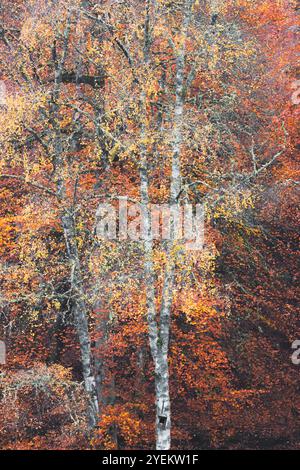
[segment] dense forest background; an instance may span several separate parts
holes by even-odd
[[[0,449],[287,449],[300,449],[299,366],[291,360],[293,341],[300,339],[298,302],[299,198],[299,100],[300,81],[297,50],[299,31],[299,3],[292,0],[85,0],[1,0],[0,9],[0,262],[0,339],[6,344],[6,362],[0,366]],[[189,250],[175,237],[174,226],[167,242],[152,238],[149,203],[176,206],[187,203],[204,205],[204,244],[201,250]],[[116,208],[124,196],[141,206],[141,221],[148,235],[145,240],[111,239],[97,236],[98,205],[108,202]]]

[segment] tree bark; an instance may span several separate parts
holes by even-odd
[[[176,210],[179,209],[177,199],[181,189],[181,168],[180,159],[182,140],[183,114],[184,106],[184,79],[185,57],[185,47],[187,31],[189,26],[191,14],[192,0],[186,0],[183,13],[182,34],[182,42],[176,60],[176,81],[175,88],[176,98],[174,114],[174,122],[172,144],[172,164],[170,190],[171,224],[170,242],[167,249],[167,261],[160,313],[160,328],[159,349],[157,359],[156,385],[157,405],[157,421],[156,425],[157,433],[157,449],[162,450],[170,449],[171,439],[171,408],[169,388],[169,373],[168,360],[170,329],[170,322],[175,275],[176,256],[172,253],[175,241],[175,224]]]
[[[147,307],[148,329],[150,347],[155,369],[156,419],[156,450],[168,450],[171,446],[171,408],[169,386],[169,368],[168,361],[170,326],[170,316],[173,296],[172,291],[174,286],[175,266],[175,260],[172,250],[175,238],[175,226],[174,213],[171,217],[171,237],[167,250],[168,261],[166,267],[160,314],[160,320],[158,325],[157,312],[155,304],[155,275],[153,263],[153,237],[151,225],[147,152],[145,147],[141,147],[140,178],[141,184],[140,188],[142,212],[142,223],[144,231],[144,264]],[[191,14],[192,0],[186,0],[183,11],[182,34],[183,39],[176,58],[176,99],[174,113],[174,125],[172,135],[172,165],[170,189],[170,203],[172,209],[177,207],[177,197],[181,189],[180,153],[182,142],[183,109],[184,103],[183,91],[185,60],[185,42]],[[144,31],[144,64],[149,65],[151,40],[150,35],[150,10],[151,2],[148,0],[146,7],[146,13]],[[145,94],[141,92],[141,114],[142,118],[141,131],[142,142],[145,138],[145,125],[146,119]]]
[[[69,210],[65,210],[61,218],[67,249],[67,255],[70,263],[71,279],[70,278],[73,304],[72,310],[80,346],[82,370],[85,388],[88,398],[88,421],[90,429],[94,428],[97,423],[99,409],[95,377],[93,373],[92,362],[92,356],[88,320],[88,314],[84,298],[84,291],[82,277],[80,267],[80,262],[77,247],[76,236],[73,217]]]
[[[67,256],[70,266],[70,279],[72,295],[72,311],[74,319],[80,347],[83,379],[85,388],[88,398],[88,421],[89,429],[93,428],[97,422],[99,409],[96,386],[96,381],[93,372],[91,346],[88,321],[88,314],[85,301],[83,282],[80,266],[80,261],[77,246],[73,204],[69,200],[66,194],[65,165],[63,156],[64,150],[64,145],[59,121],[59,100],[63,73],[68,51],[69,40],[71,27],[71,18],[72,12],[70,12],[67,21],[63,37],[63,46],[60,60],[58,61],[55,42],[53,46],[53,59],[55,70],[55,79],[51,102],[49,111],[50,115],[50,122],[53,128],[54,160],[56,188],[57,197],[61,205],[61,223],[65,239]]]

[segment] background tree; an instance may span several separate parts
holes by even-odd
[[[289,361],[297,324],[297,200],[298,190],[296,104],[291,101],[292,83],[298,78],[295,64],[296,3],[269,0],[122,2],[63,2],[1,2],[1,77],[8,91],[0,118],[1,167],[0,172],[1,337],[7,342],[8,360],[1,373],[3,448],[168,448],[298,448],[297,368]],[[181,205],[187,202],[205,204],[205,244],[202,251],[189,252],[172,236],[168,244],[151,238],[149,203]],[[146,242],[96,238],[98,204],[109,201],[116,207],[123,196],[140,203]],[[15,394],[14,415],[9,404],[10,394]]]

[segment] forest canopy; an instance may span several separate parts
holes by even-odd
[[[51,449],[300,449],[299,361],[294,353],[299,338],[299,256],[299,126],[300,82],[298,58],[299,4],[296,0],[12,0],[1,0],[0,11],[0,345],[0,448],[4,450]]]

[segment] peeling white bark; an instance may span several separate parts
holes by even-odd
[[[72,214],[65,208],[64,213],[61,218],[65,237],[68,257],[71,269],[71,287],[73,298],[73,306],[72,311],[74,316],[75,324],[80,346],[82,370],[85,388],[88,398],[88,418],[89,428],[92,429],[97,423],[99,408],[97,393],[96,382],[92,366],[92,357],[89,330],[88,321],[88,314],[84,298],[84,294],[83,285],[80,267],[80,262],[77,247],[76,236]]]
[[[73,305],[72,310],[74,316],[75,324],[80,346],[81,359],[85,390],[88,397],[88,420],[89,428],[92,429],[97,423],[99,408],[96,387],[96,382],[92,366],[92,358],[88,319],[88,314],[84,297],[84,291],[80,265],[80,261],[77,246],[74,216],[74,209],[66,196],[66,190],[65,171],[63,155],[64,148],[59,121],[59,107],[58,103],[61,91],[62,75],[68,52],[72,13],[70,10],[63,36],[63,47],[60,60],[56,58],[56,49],[52,52],[55,57],[55,78],[50,109],[50,121],[52,125],[54,136],[54,154],[56,189],[57,197],[61,204],[61,223],[65,238],[67,255],[70,266],[70,279]]]
[[[163,289],[159,325],[155,303],[155,275],[153,265],[153,236],[151,228],[151,217],[149,207],[149,188],[147,154],[146,149],[142,147],[140,165],[142,220],[144,231],[144,263],[147,307],[149,342],[155,368],[156,420],[156,450],[168,450],[171,446],[171,408],[169,386],[169,370],[168,359],[170,328],[170,317],[173,295],[175,268],[175,260],[172,251],[175,239],[175,220],[171,215],[171,238],[167,252],[168,258]],[[191,15],[192,0],[186,0],[183,11],[182,34],[182,42],[176,57],[176,99],[174,113],[174,125],[172,135],[172,168],[170,188],[170,202],[171,206],[177,205],[177,197],[181,189],[181,180],[180,157],[182,138],[184,99],[183,95],[185,63],[185,43]],[[149,60],[150,30],[149,26],[150,18],[150,1],[147,5],[144,31],[145,35],[144,60],[147,65]],[[143,117],[145,113],[145,97],[142,92],[141,99],[141,111]],[[142,122],[142,141],[145,136],[145,127]]]

